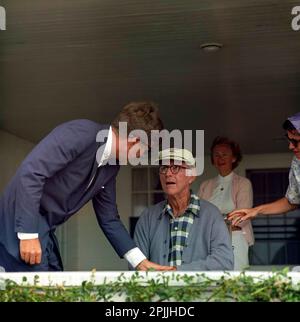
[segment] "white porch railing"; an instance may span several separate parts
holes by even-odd
[[[24,277],[26,277],[26,284],[34,284],[37,276],[39,277],[36,285],[43,286],[52,286],[56,285],[73,286],[79,286],[85,281],[93,282],[96,285],[112,282],[116,282],[122,274],[122,281],[130,280],[137,272],[127,271],[122,272],[120,271],[110,271],[88,272],[84,271],[74,272],[69,272],[33,272],[27,273],[23,272],[13,273],[0,273],[0,280],[10,279],[20,285],[22,282]],[[225,272],[217,271],[207,271],[203,272],[140,272],[138,273],[141,283],[153,280],[159,282],[164,277],[170,276],[169,285],[176,286],[184,285],[182,279],[177,280],[175,276],[187,276],[194,277],[196,281],[201,281],[202,277],[200,276],[203,274],[207,277],[216,280],[220,279],[223,275],[226,278],[238,277],[241,273],[236,271]],[[276,274],[275,272],[257,271],[247,271],[243,274],[253,277],[254,279],[266,279]],[[286,276],[291,278],[293,284],[296,284],[300,282],[300,272],[289,272]]]
[[[299,295],[300,281],[300,272],[285,272],[247,271],[243,273],[234,271],[226,272],[217,271],[195,272],[159,272],[105,271],[97,272],[62,272],[0,273],[0,297],[4,301],[94,301],[100,302],[107,301],[119,302],[130,301],[188,301],[212,301],[216,300],[227,301],[300,301]],[[254,287],[257,282],[257,289]]]

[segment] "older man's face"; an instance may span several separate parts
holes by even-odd
[[[182,165],[178,165],[174,164],[174,161],[170,161],[170,165],[166,165],[160,166],[160,179],[163,190],[168,196],[172,196],[180,194],[186,191],[188,192],[190,188],[191,183],[194,181],[195,177],[188,175],[186,171],[189,171],[187,166],[183,161]]]

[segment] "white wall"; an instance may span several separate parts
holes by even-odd
[[[1,192],[14,174],[17,168],[24,158],[31,150],[34,146],[34,144],[28,141],[19,138],[4,131],[0,130],[0,167],[1,171],[0,176],[0,192]]]

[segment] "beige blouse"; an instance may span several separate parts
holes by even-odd
[[[253,193],[252,186],[251,182],[247,178],[240,176],[233,172],[232,185],[232,199],[235,205],[235,209],[247,208],[251,208],[253,205]],[[216,177],[203,182],[200,186],[199,192],[198,193],[199,197],[206,200],[210,199],[218,183],[218,177]],[[238,225],[241,227],[244,234],[245,238],[250,246],[254,244],[254,238],[252,226],[250,219]]]

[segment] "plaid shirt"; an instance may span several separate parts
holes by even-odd
[[[190,202],[184,214],[179,217],[174,217],[173,212],[171,207],[168,203],[163,210],[163,214],[166,214],[170,216],[170,234],[169,253],[168,260],[170,266],[180,266],[182,263],[182,258],[183,250],[186,245],[190,229],[194,221],[194,216],[200,211],[199,198],[195,194],[191,193]]]

